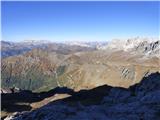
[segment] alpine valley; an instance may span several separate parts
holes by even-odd
[[[37,41],[32,40],[20,42],[11,42],[1,41],[1,82],[2,86],[1,90],[2,96],[2,111],[3,117],[9,115],[5,120],[10,120],[14,119],[19,120],[37,119],[38,120],[45,119],[60,120],[64,119],[69,120],[81,119],[82,120],[100,120],[106,118],[106,120],[117,120],[117,118],[125,118],[122,116],[130,115],[124,120],[152,120],[150,119],[159,120],[159,108],[153,105],[159,105],[160,101],[159,92],[159,85],[160,59],[160,40],[155,38],[150,38],[134,37],[136,38],[122,39],[116,39],[105,42],[71,42],[55,43],[43,40]],[[104,109],[107,105],[109,107],[108,112]],[[19,113],[13,115],[14,111]],[[17,105],[21,105],[18,109]],[[147,90],[152,89],[152,92]],[[8,107],[9,103],[12,106]],[[54,101],[56,103],[50,103]],[[29,112],[23,112],[25,111],[31,111]]]

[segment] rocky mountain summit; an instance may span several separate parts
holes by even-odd
[[[160,57],[159,54],[160,56],[160,40],[155,38],[149,38],[135,37],[137,38],[123,39],[115,39],[110,42],[106,45],[99,48],[99,49],[108,50],[106,49],[119,50],[128,51],[136,54],[151,55],[157,56]]]
[[[147,43],[147,41],[144,41],[139,44],[135,49],[135,50],[139,52],[144,53],[144,54],[149,56],[150,55],[160,57],[160,39],[159,41],[155,41],[150,43]]]
[[[26,120],[30,119],[39,120],[76,120],[96,120],[94,119],[103,120],[118,120],[116,119],[123,120],[159,120],[160,118],[160,73],[156,72],[158,73],[153,73],[149,75],[148,75],[141,80],[141,82],[126,89],[124,88],[107,86],[107,85],[102,86],[89,90],[81,90],[77,92],[72,92],[71,96],[60,100],[53,101],[42,107],[38,109],[29,112],[19,113],[15,113],[15,115],[9,116],[4,120]]]

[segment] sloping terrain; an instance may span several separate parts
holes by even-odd
[[[119,119],[128,120],[159,120],[160,118],[160,73],[156,72],[158,73],[153,73],[142,79],[141,82],[126,89],[124,88],[107,86],[107,85],[102,86],[89,90],[82,90],[78,92],[74,92],[70,91],[71,95],[71,96],[63,99],[54,101],[36,110],[34,110],[30,112],[21,113],[17,113],[14,115],[5,118],[5,120],[26,120],[30,119],[39,120],[74,120],[92,120],[96,119],[101,120],[115,120]]]
[[[63,87],[68,87],[77,90],[84,89],[88,89],[107,84],[112,86],[123,87],[127,88],[132,85],[139,82],[145,76],[153,72],[160,71],[160,59],[159,55],[160,47],[160,42],[155,40],[153,41],[146,41],[146,39],[142,40],[137,38],[132,40],[122,41],[120,45],[115,42],[109,43],[105,49],[100,49],[96,50],[92,48],[88,47],[84,47],[72,45],[58,44],[49,44],[45,49],[36,48],[22,55],[13,56],[2,59],[2,88],[11,87],[17,87],[23,89],[27,89],[37,91],[46,91],[53,88],[58,86]],[[118,48],[115,47],[118,46]]]
[[[57,76],[63,73],[64,66],[61,66],[61,63],[63,63],[63,60],[66,59],[76,52],[87,51],[92,51],[95,49],[93,48],[77,46],[70,46],[62,44],[58,44],[52,43],[49,44],[39,44],[44,47],[42,48],[33,48],[29,51],[25,53],[19,55],[7,57],[2,59],[2,66],[1,70],[2,76],[2,88],[17,87],[23,89],[37,90],[38,92],[39,88],[41,91],[50,89],[50,88],[58,86],[57,83]],[[8,49],[7,49],[7,50],[11,51]]]

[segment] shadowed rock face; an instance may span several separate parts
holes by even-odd
[[[27,120],[31,119],[36,120],[87,120],[122,120],[159,120],[160,118],[160,73],[156,72],[158,73],[153,73],[148,76],[144,77],[141,82],[135,85],[134,85],[127,89],[118,87],[113,87],[105,85],[89,90],[82,90],[78,92],[75,92],[71,91],[71,96],[63,99],[51,102],[48,104],[36,110],[29,112],[23,113],[19,113],[13,116],[8,117],[4,120]]]

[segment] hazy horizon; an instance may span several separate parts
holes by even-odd
[[[159,40],[160,37],[156,37],[146,36],[133,36],[133,37],[119,38],[114,38],[106,40],[101,41],[103,40],[94,40],[90,41],[78,40],[72,40],[58,41],[54,40],[40,39],[28,39],[16,41],[17,40],[12,41],[14,40],[0,40],[0,41],[11,42],[15,43],[24,42],[33,42],[31,41],[36,42],[44,42],[48,43],[46,42],[51,43],[66,43],[73,42],[88,43],[94,43],[95,42],[100,43],[111,42],[113,40],[121,40],[134,39],[138,37],[143,39],[144,38],[148,39]]]
[[[2,1],[2,40],[7,41],[18,42],[26,40],[48,40],[54,42],[77,41],[87,42],[102,41],[108,41],[112,39],[119,38],[128,38],[140,36],[147,37],[154,37],[159,38],[159,2],[147,2],[143,1],[139,2],[136,1],[132,2],[127,1],[123,2],[108,2],[110,1],[92,2],[83,1],[79,2],[73,1],[67,2],[63,1],[59,2],[53,1],[48,2],[42,1],[26,1],[20,2]]]

